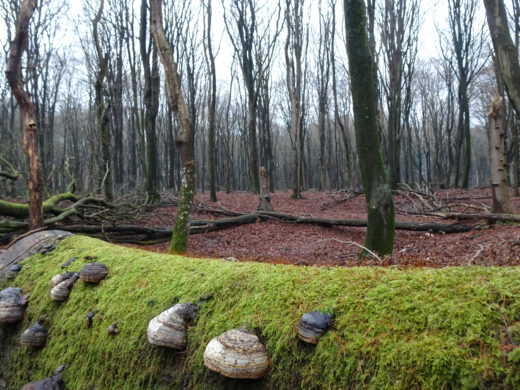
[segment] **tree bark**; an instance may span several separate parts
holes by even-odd
[[[180,129],[176,142],[180,153],[182,167],[181,172],[181,185],[180,196],[170,249],[174,253],[185,253],[187,249],[189,230],[189,220],[195,189],[195,159],[193,147],[193,136],[192,122],[185,99],[182,94],[180,79],[177,69],[177,64],[174,60],[173,53],[163,27],[162,0],[150,0],[151,14],[151,30],[165,73],[166,84],[168,95],[168,103],[172,110],[176,114]]]
[[[489,142],[490,158],[491,184],[493,195],[493,213],[510,213],[509,200],[509,195],[507,183],[507,174],[505,150],[504,106],[502,97],[497,94],[494,98],[488,110],[489,128]]]
[[[395,231],[395,224],[394,207],[383,163],[380,140],[377,130],[377,113],[376,108],[377,102],[376,87],[373,72],[367,72],[367,64],[372,64],[372,56],[370,52],[366,30],[366,12],[364,0],[344,0],[344,8],[347,38],[346,43],[348,55],[352,94],[357,147],[361,172],[367,203],[368,222],[365,240],[365,247],[382,255],[392,253]]]
[[[41,181],[41,170],[38,146],[37,123],[36,119],[35,108],[28,93],[26,92],[21,75],[22,56],[28,45],[29,31],[29,26],[31,18],[37,5],[37,0],[25,0],[21,5],[20,10],[16,24],[16,31],[14,39],[11,43],[8,62],[7,63],[5,74],[11,90],[17,101],[21,112],[24,131],[23,143],[29,162],[29,177],[28,181],[29,199],[29,224],[31,231],[44,225],[42,206]]]
[[[267,211],[273,211],[273,208],[271,204],[270,186],[269,181],[269,173],[265,167],[261,167],[259,172],[260,184],[260,205],[258,206],[258,210]]]

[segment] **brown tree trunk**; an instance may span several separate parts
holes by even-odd
[[[190,116],[186,102],[183,96],[176,62],[174,61],[173,52],[163,27],[162,4],[161,0],[150,0],[151,18],[151,32],[164,69],[168,96],[168,103],[172,110],[176,114],[179,125],[179,133],[176,141],[180,154],[182,166],[181,171],[181,189],[177,212],[170,249],[174,253],[186,253],[189,231],[189,221],[195,189],[195,159],[193,145],[192,119]]]
[[[29,206],[30,230],[41,227],[44,223],[42,208],[41,177],[37,134],[37,130],[35,109],[28,93],[25,91],[23,81],[21,77],[21,69],[22,55],[27,48],[29,35],[29,27],[30,21],[37,4],[37,0],[24,0],[21,6],[16,25],[16,33],[10,47],[9,57],[5,73],[10,87],[18,103],[21,112],[24,131],[23,143],[29,162],[29,177],[28,181],[29,199]]]

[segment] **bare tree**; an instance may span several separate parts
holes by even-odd
[[[179,75],[177,69],[177,64],[174,60],[173,53],[162,23],[162,0],[150,0],[151,16],[151,32],[165,71],[165,78],[168,96],[168,103],[175,114],[179,123],[180,129],[178,137],[176,141],[180,152],[182,164],[181,175],[181,188],[180,199],[177,208],[177,212],[170,249],[170,252],[179,253],[186,253],[189,231],[189,221],[194,194],[195,156],[194,157],[192,120],[182,92]]]
[[[98,10],[92,22],[93,32],[93,38],[95,46],[97,58],[97,65],[98,67],[95,82],[95,100],[96,110],[97,128],[101,143],[102,166],[101,177],[101,184],[104,190],[104,194],[107,200],[113,200],[113,195],[112,173],[111,164],[111,143],[109,127],[109,119],[108,115],[109,109],[109,104],[105,101],[104,94],[104,84],[108,71],[110,56],[108,52],[104,51],[101,43],[99,31],[99,24],[103,14],[104,6],[104,0],[101,0]]]
[[[331,63],[335,62],[331,56],[333,53],[332,47],[334,43],[331,13],[335,11],[329,7],[324,13],[322,3],[320,0],[319,5],[319,36],[317,58],[316,57],[317,78],[316,82],[317,86],[318,110],[319,155],[319,164],[320,174],[319,189],[324,190],[330,189],[329,160],[331,153],[330,149],[326,150],[331,137],[330,126],[330,122],[328,117],[329,101],[329,87],[331,68]]]
[[[159,102],[160,82],[157,53],[152,42],[147,40],[148,34],[148,17],[147,0],[141,0],[140,35],[140,51],[144,74],[144,94],[145,118],[144,122],[146,138],[146,182],[147,204],[156,204],[159,200],[159,195],[157,189],[157,182],[158,176],[157,167],[156,122],[158,111]]]
[[[29,162],[29,177],[28,181],[29,199],[29,229],[35,229],[44,225],[42,206],[41,179],[41,174],[37,134],[37,121],[35,109],[30,97],[26,90],[21,76],[22,60],[23,53],[27,49],[29,36],[29,26],[32,16],[37,5],[37,0],[24,0],[20,7],[16,25],[16,29],[14,38],[10,45],[9,58],[7,64],[5,73],[12,92],[18,103],[21,113],[24,132],[24,146]]]
[[[215,142],[216,122],[215,118],[216,112],[216,96],[217,88],[216,84],[217,80],[215,62],[215,56],[213,52],[212,39],[212,7],[211,0],[210,0],[205,4],[206,14],[206,22],[204,26],[205,30],[205,45],[204,45],[208,70],[208,73],[210,89],[208,95],[208,152],[210,191],[210,201],[215,202],[217,201],[216,189],[216,167]]]
[[[256,0],[231,0],[231,6],[225,9],[225,25],[241,69],[247,96],[247,125],[249,141],[249,171],[251,179],[251,189],[258,194],[260,189],[259,176],[257,130],[257,116],[259,92],[262,80],[269,71],[277,39],[282,27],[279,22],[280,16],[280,8],[278,3],[273,13],[265,16],[266,23],[260,23],[257,18],[257,14],[260,7]]]
[[[476,26],[476,15],[478,8],[478,0],[448,0],[448,11],[449,37],[444,36],[444,42],[450,46],[450,50],[443,50],[445,58],[454,72],[458,83],[457,90],[458,115],[457,128],[454,143],[454,163],[451,169],[450,180],[452,185],[456,186],[460,183],[463,188],[467,188],[469,184],[469,178],[471,163],[470,99],[469,98],[469,91],[471,84],[488,60],[483,54],[485,46],[485,39],[482,26]],[[461,156],[463,156],[463,168],[461,173]]]
[[[292,169],[293,175],[292,198],[297,199],[303,198],[301,194],[303,186],[303,147],[304,143],[303,128],[304,103],[303,102],[304,87],[303,83],[304,77],[303,60],[304,48],[304,33],[303,16],[304,0],[286,0],[285,17],[285,22],[287,30],[287,36],[285,44],[286,80],[290,104],[290,131],[293,148],[293,165]]]
[[[381,19],[382,42],[385,54],[384,58],[386,67],[382,85],[387,104],[388,116],[387,126],[388,130],[388,151],[390,187],[395,190],[401,179],[400,164],[402,131],[408,121],[411,99],[411,83],[417,50],[417,44],[419,28],[419,4],[417,0],[385,0]]]

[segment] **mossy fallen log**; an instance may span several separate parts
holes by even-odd
[[[169,389],[173,388],[210,389],[244,388],[251,389],[402,389],[477,388],[513,389],[520,387],[520,268],[475,267],[434,269],[360,268],[320,268],[232,262],[157,254],[113,245],[91,238],[76,236],[64,239],[53,252],[27,258],[17,278],[9,283],[31,293],[23,324],[0,328],[0,380],[6,381],[8,389],[20,389],[23,384],[50,376],[58,365],[69,364],[63,378],[67,389]],[[212,338],[228,330],[242,326],[256,332],[264,343],[272,360],[272,369],[263,380],[242,382],[223,378],[203,367],[203,350]],[[148,344],[146,334],[148,321],[178,301],[201,302],[197,319],[188,329],[188,348],[180,353]],[[110,276],[95,287],[77,281],[67,302],[57,304],[49,298],[51,276],[64,271],[59,266],[74,256],[80,257],[67,268],[76,272],[94,257],[108,266]],[[314,310],[332,311],[335,316],[333,327],[326,332],[315,347],[306,346],[298,340],[295,327],[302,314]],[[37,353],[17,345],[22,330],[42,317],[46,319],[49,331],[47,345]],[[115,337],[107,333],[107,327],[116,321],[121,332]],[[89,312],[96,312],[88,328],[85,319]]]

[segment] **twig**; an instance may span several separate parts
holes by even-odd
[[[479,249],[468,261],[467,265],[470,266],[474,265],[474,262],[476,258],[480,256],[483,251],[488,247],[489,247],[489,245],[485,247],[483,245],[479,244],[477,244],[479,248]]]
[[[35,229],[31,230],[25,233],[18,236],[8,243],[4,249],[8,249],[17,242],[26,237],[34,233],[46,230],[50,227],[46,226],[45,226]]]
[[[329,238],[331,239],[326,239],[320,240],[310,244],[310,245],[314,245],[320,243],[329,241],[333,241],[345,244],[350,245],[356,246],[363,250],[364,250],[375,258],[380,262],[382,262],[382,259],[375,253],[369,249],[362,245],[352,241],[347,241],[341,240],[334,238]]]

